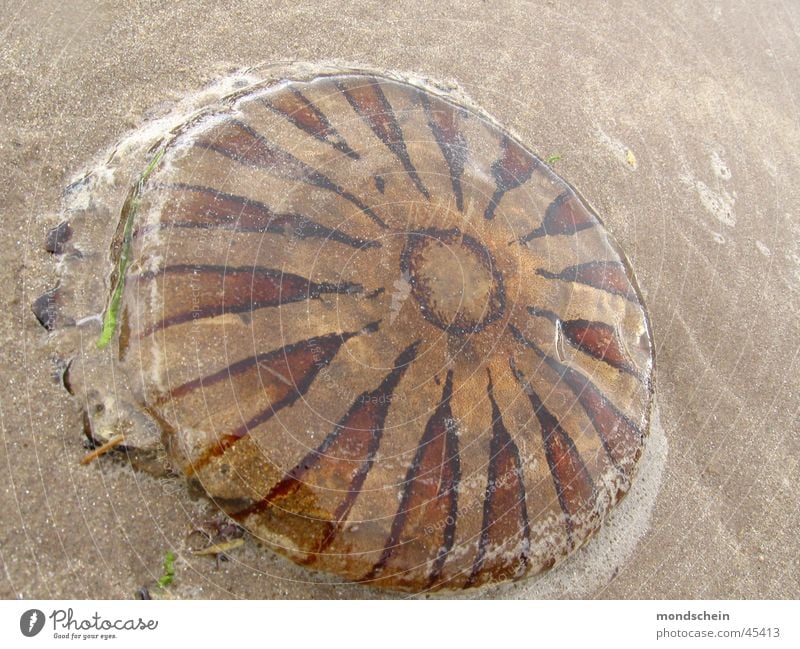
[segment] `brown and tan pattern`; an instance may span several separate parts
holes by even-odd
[[[629,268],[607,231],[570,186],[512,137],[481,116],[423,87],[355,72],[255,88],[236,97],[230,111],[195,122],[172,141],[141,189],[116,345],[140,404],[161,426],[173,462],[224,509],[270,547],[309,567],[333,572],[346,579],[407,590],[471,587],[540,572],[584,543],[628,488],[647,433],[653,360],[647,317]]]

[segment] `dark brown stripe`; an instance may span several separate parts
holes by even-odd
[[[626,459],[631,459],[630,450],[632,446],[640,449],[643,439],[642,431],[626,416],[583,374],[546,354],[533,341],[529,340],[513,325],[508,326],[518,342],[531,349],[554,370],[576,396],[593,425],[612,463],[619,469]]]
[[[314,544],[313,552],[322,552],[332,542],[349,513],[371,468],[380,443],[388,410],[393,400],[393,393],[408,366],[415,360],[419,342],[408,346],[395,360],[394,367],[375,390],[363,393],[354,401],[349,410],[317,449],[308,454],[278,483],[274,486],[262,501],[236,514],[240,520],[256,512],[265,510],[278,503],[282,511],[291,513],[293,509],[291,498],[304,488],[306,482],[312,485],[325,485],[326,491],[345,491],[346,495],[337,506],[332,519],[325,521],[323,531]]]
[[[160,228],[180,228],[217,229],[244,233],[255,232],[267,232],[292,236],[300,239],[315,238],[334,241],[358,249],[375,248],[381,245],[378,241],[351,236],[335,228],[329,228],[303,215],[288,213],[276,213],[264,203],[244,197],[226,193],[211,188],[181,183],[164,185],[160,188],[180,193],[166,201],[161,211],[162,217]],[[134,236],[142,234],[142,229],[135,231]]]
[[[430,96],[425,92],[421,91],[417,93],[422,105],[430,128],[449,168],[452,187],[458,210],[463,213],[463,193],[461,181],[467,156],[467,146],[465,137],[458,129],[456,122],[457,113],[455,108],[443,102],[438,102],[435,109],[431,104]]]
[[[485,210],[484,217],[488,220],[493,219],[499,203],[505,193],[527,182],[538,165],[538,161],[515,142],[504,136],[501,142],[503,152],[500,158],[492,164],[491,168],[496,185],[496,189]]]
[[[614,327],[604,323],[580,319],[563,322],[562,329],[566,338],[578,349],[616,368],[634,375],[638,376],[636,369],[630,364],[630,360],[621,347]]]
[[[313,282],[305,278],[275,269],[260,267],[232,267],[216,265],[190,264],[179,264],[166,267],[160,271],[143,273],[137,277],[139,281],[163,281],[164,301],[167,307],[175,307],[176,311],[145,328],[141,335],[146,336],[168,327],[193,320],[217,316],[227,313],[242,313],[289,303],[318,298],[324,294],[351,294],[363,292],[363,287],[359,284],[343,282],[338,284]],[[188,276],[177,282],[167,282],[167,277]]]
[[[430,194],[420,178],[409,156],[401,129],[391,106],[384,94],[377,80],[372,80],[366,83],[359,80],[348,85],[343,81],[336,82],[338,88],[346,98],[356,113],[367,123],[375,134],[390,150],[399,160],[416,187],[426,199],[430,199]]]
[[[263,136],[245,124],[237,120],[231,120],[212,131],[214,139],[195,142],[195,146],[214,151],[245,165],[265,170],[279,177],[312,185],[331,191],[353,204],[382,228],[387,228],[385,222],[357,197],[335,183],[322,173],[272,144]]]
[[[493,434],[490,446],[490,457],[487,486],[485,494],[482,526],[477,555],[465,587],[475,585],[483,573],[490,573],[493,577],[512,578],[523,572],[528,560],[530,531],[519,450],[504,425],[501,414],[494,397],[491,374],[487,368],[489,379],[487,391],[491,405]],[[522,550],[519,556],[511,559],[496,556],[491,566],[486,565],[490,546],[501,547],[512,539],[522,536]]]
[[[565,517],[565,524],[570,546],[573,547],[574,517],[580,513],[592,513],[597,494],[593,481],[572,439],[546,407],[520,371],[512,364],[512,370],[528,396],[540,425],[547,462],[553,479],[560,507]]]
[[[278,349],[248,357],[234,363],[212,374],[189,381],[172,389],[156,403],[161,403],[171,399],[181,398],[198,389],[206,389],[225,379],[235,380],[237,376],[255,368],[257,370],[259,383],[267,389],[266,385],[275,385],[282,396],[277,401],[271,399],[270,415],[281,408],[291,403],[305,393],[319,370],[329,364],[343,344],[354,336],[377,331],[379,323],[375,322],[367,325],[359,331],[327,334],[296,342]],[[295,391],[292,398],[284,403],[284,392],[288,397],[290,389]]]
[[[264,103],[271,109],[287,118],[291,123],[315,138],[333,147],[354,160],[358,160],[360,156],[347,143],[344,139],[332,125],[322,111],[310,101],[296,88],[290,88],[264,99]]]
[[[267,421],[280,410],[293,404],[306,393],[321,370],[330,364],[343,344],[354,336],[377,331],[379,322],[369,324],[357,332],[348,332],[315,337],[286,346],[282,348],[243,360],[208,377],[192,381],[174,389],[168,396],[179,399],[198,387],[208,387],[228,377],[232,378],[256,366],[257,375],[253,377],[254,384],[261,390],[269,404],[244,424],[219,438],[218,442],[192,463],[191,473],[197,472],[213,458],[221,455],[258,426]]]
[[[415,566],[428,559],[431,551],[435,552],[426,587],[432,586],[438,579],[454,541],[457,512],[457,491],[460,480],[460,466],[457,431],[450,404],[453,390],[453,371],[449,369],[440,402],[429,420],[405,479],[405,489],[381,557],[363,581],[373,580],[381,576],[390,560],[404,554],[411,554],[410,561],[399,560],[401,564]]]
[[[608,261],[595,261],[569,267],[558,273],[554,273],[541,269],[537,269],[537,274],[548,279],[556,279],[568,282],[574,282],[590,286],[625,298],[634,302],[638,302],[637,296],[626,274],[624,265],[620,262]]]
[[[537,237],[557,235],[571,235],[598,224],[598,220],[583,206],[577,196],[572,191],[566,191],[558,196],[548,207],[541,225],[520,239],[520,243],[525,243]]]
[[[640,378],[640,373],[632,364],[630,359],[624,351],[614,328],[606,323],[581,319],[569,320],[565,321],[551,311],[534,307],[528,307],[528,311],[531,315],[545,317],[552,321],[561,331],[566,339],[576,348],[599,360],[608,364],[615,368]]]

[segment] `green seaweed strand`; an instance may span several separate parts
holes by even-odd
[[[142,174],[134,187],[127,206],[127,217],[124,230],[122,244],[117,271],[117,280],[105,313],[101,334],[96,344],[98,349],[103,349],[109,344],[116,330],[127,270],[130,264],[133,224],[139,208],[143,186],[155,169],[163,156],[165,150],[163,146],[154,156]]]
[[[163,563],[163,575],[156,581],[157,585],[163,589],[172,583],[174,579],[175,569],[174,563],[176,559],[176,555],[172,551],[168,551],[165,555]]]

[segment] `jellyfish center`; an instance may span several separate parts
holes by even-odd
[[[443,230],[428,229],[409,232],[406,236],[406,242],[401,259],[401,271],[411,286],[411,291],[426,320],[451,334],[461,335],[478,332],[502,316],[505,300],[502,277],[488,249],[473,238],[457,229]]]

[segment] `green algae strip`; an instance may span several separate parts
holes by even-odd
[[[141,194],[144,184],[155,169],[163,156],[165,150],[163,146],[155,155],[140,177],[133,189],[124,209],[127,213],[117,271],[117,279],[104,318],[101,334],[96,344],[98,349],[103,349],[109,344],[116,330],[127,270],[130,264],[133,224],[139,208]]]
[[[163,563],[163,574],[156,582],[159,587],[165,588],[173,582],[175,573],[175,568],[174,563],[176,559],[176,555],[172,551],[168,551],[165,555]]]

